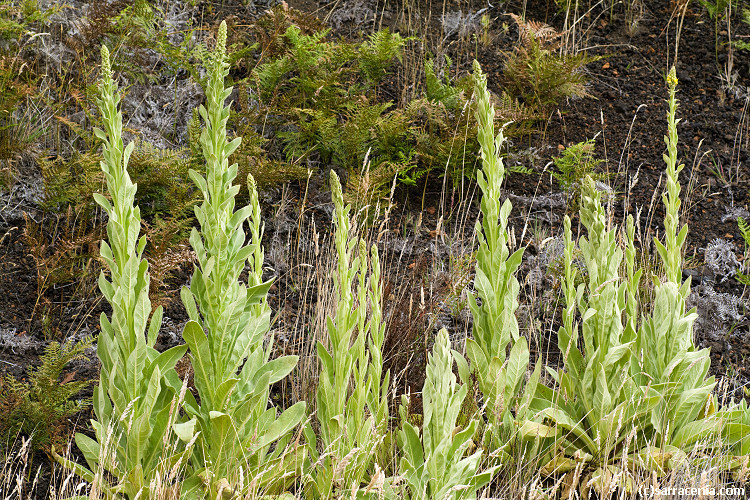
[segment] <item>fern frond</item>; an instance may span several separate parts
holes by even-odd
[[[565,32],[559,32],[553,27],[545,23],[533,20],[527,21],[515,14],[509,13],[510,17],[516,22],[519,32],[520,43],[528,48],[535,41],[541,44],[547,49],[552,50],[559,48],[559,40]]]
[[[283,77],[293,70],[294,65],[289,56],[285,56],[279,58],[263,64],[255,68],[252,73],[252,77],[255,81],[261,97],[266,102],[270,101],[272,96],[276,92]]]
[[[437,74],[435,68],[435,61],[431,59],[425,61],[425,94],[427,99],[432,102],[440,102],[447,108],[453,110],[460,109],[465,101],[465,89],[460,86],[451,84],[449,76],[452,61],[446,54],[444,57],[445,64],[442,70],[444,76],[442,80]]]
[[[359,52],[359,63],[361,71],[370,82],[375,83],[379,81],[385,74],[386,70],[390,65],[394,59],[403,62],[403,48],[407,41],[413,38],[402,38],[399,33],[391,33],[388,28],[371,34],[365,42],[360,45]]]
[[[750,223],[743,218],[738,216],[737,220],[739,229],[742,237],[746,245],[750,247]]]

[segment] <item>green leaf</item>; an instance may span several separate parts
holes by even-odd
[[[419,434],[414,426],[408,422],[404,422],[402,429],[402,436],[403,440],[402,447],[410,463],[416,468],[420,467],[424,462],[422,444],[419,437]]]
[[[634,342],[630,342],[622,344],[613,346],[611,346],[604,359],[603,365],[605,370],[620,362],[621,360],[625,359],[626,362],[628,360]]]
[[[173,430],[179,439],[186,443],[191,441],[195,434],[195,429],[197,421],[195,417],[194,417],[189,420],[181,423],[175,423],[171,426]]]
[[[686,424],[679,428],[675,433],[672,439],[671,444],[679,448],[686,449],[696,443],[705,440],[717,432],[718,422],[714,422],[705,420],[698,420]]]
[[[612,407],[612,401],[608,386],[608,381],[604,371],[604,367],[600,365],[597,375],[595,377],[595,390],[593,398],[594,412],[591,416],[594,422],[595,422],[609,413]]]
[[[188,172],[189,176],[198,187],[205,197],[208,195],[208,186],[203,176],[202,176],[196,171],[191,168]]]
[[[197,387],[199,387],[200,394],[209,397],[214,393],[210,389],[215,383],[213,379],[213,365],[212,365],[208,341],[202,328],[199,323],[192,320],[185,325],[183,332],[183,337],[186,343],[191,348],[191,355],[193,362],[193,368],[195,372],[194,379]]]
[[[278,419],[274,420],[264,433],[250,448],[251,452],[269,445],[287,434],[299,424],[305,416],[306,402],[301,401],[286,410],[280,415]]]
[[[466,384],[471,382],[471,372],[468,364],[466,360],[461,353],[455,350],[450,350],[456,363],[461,381]],[[472,339],[467,339],[468,341]]]
[[[479,373],[483,374],[487,373],[489,362],[484,352],[476,341],[471,338],[467,338],[466,345],[467,354],[472,363],[472,368]]]
[[[334,368],[334,363],[333,359],[326,349],[322,343],[318,341],[316,344],[316,348],[318,357],[322,364],[324,373],[331,374],[331,375],[335,373]]]
[[[216,411],[210,411],[209,415],[210,429],[207,430],[208,435],[203,437],[207,438],[213,460],[225,460],[228,458],[234,458],[235,454],[234,452],[240,445],[230,416],[225,413]]]
[[[584,451],[588,451],[592,454],[597,453],[599,448],[591,438],[586,433],[583,427],[583,422],[577,422],[568,414],[560,408],[549,407],[541,411],[542,415],[549,417],[560,426],[573,433],[574,437],[582,441],[586,448]]]
[[[72,471],[84,480],[90,483],[93,483],[95,475],[88,469],[57,454],[53,445],[51,451],[53,458],[65,468]],[[89,496],[75,496],[70,498],[70,500],[88,500]]]
[[[155,344],[158,337],[158,334],[162,324],[163,316],[163,308],[160,304],[156,309],[153,314],[150,321],[148,331],[148,343],[149,347],[153,347]],[[161,371],[165,371],[163,367]]]
[[[525,377],[529,362],[529,352],[525,337],[520,337],[515,343],[512,348],[508,360],[504,392],[505,401],[509,404],[516,397],[522,382]]]
[[[97,204],[101,206],[109,216],[111,216],[113,208],[111,203],[102,195],[98,193],[93,193],[93,197]]]
[[[556,428],[536,422],[526,420],[522,422],[518,432],[525,438],[543,438],[554,437],[557,435]]]
[[[226,410],[228,405],[228,400],[232,391],[240,380],[237,378],[230,378],[225,380],[221,383],[211,393],[212,407]]]
[[[84,456],[89,464],[96,464],[99,462],[100,452],[100,447],[98,442],[83,434],[77,433],[75,437],[76,444],[77,446]]]
[[[188,348],[188,344],[178,345],[168,349],[159,354],[154,361],[152,366],[157,367],[163,374],[169,370],[173,369],[177,362],[184,356]]]
[[[297,356],[290,355],[277,358],[265,364],[262,370],[270,372],[269,384],[275,384],[291,373],[297,365],[299,357]]]
[[[259,302],[266,297],[270,288],[273,283],[273,280],[269,280],[258,285],[249,287],[247,289],[247,296],[246,300],[251,303],[255,303]]]

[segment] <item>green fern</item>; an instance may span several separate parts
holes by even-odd
[[[28,371],[28,381],[20,381],[9,375],[0,380],[0,439],[0,446],[4,445],[20,433],[31,437],[31,445],[34,450],[47,450],[52,445],[65,445],[68,437],[66,419],[88,407],[90,403],[89,398],[72,399],[91,383],[88,381],[71,381],[72,373],[60,380],[64,369],[70,362],[86,358],[85,351],[92,346],[94,338],[90,336],[76,342],[71,341],[63,344],[51,341],[41,358],[41,365],[37,368],[31,367]]]
[[[301,156],[292,153],[299,151],[300,144],[293,142],[288,143],[290,161],[271,160],[265,146],[270,141],[257,132],[253,120],[246,120],[245,117],[251,113],[248,106],[242,103],[242,97],[240,104],[246,116],[236,113],[231,113],[229,127],[235,131],[235,135],[244,139],[229,160],[238,164],[238,178],[247,178],[248,174],[253,177],[260,188],[293,180],[300,180],[308,177],[308,169],[294,161]],[[237,200],[239,204],[244,205],[249,202],[247,186],[241,186]],[[243,95],[241,90],[239,95]]]
[[[295,85],[296,91],[302,99],[302,103],[308,103],[313,97],[325,96],[334,85],[322,85],[332,83],[326,78],[342,56],[341,45],[323,41],[328,33],[328,29],[309,35],[305,35],[295,26],[290,26],[285,34],[290,46],[290,54],[295,64],[296,76],[291,77],[290,82]]]
[[[541,113],[547,114],[564,99],[571,97],[585,97],[589,95],[586,89],[587,77],[580,71],[584,66],[601,58],[582,53],[571,55],[561,55],[555,50],[556,44],[550,44],[550,40],[555,40],[557,35],[554,31],[550,34],[544,29],[530,23],[518,25],[523,33],[522,42],[507,57],[504,73],[506,88],[510,96],[537,110]]]
[[[388,68],[392,63],[394,58],[403,63],[403,48],[407,42],[415,38],[411,37],[407,38],[402,38],[399,33],[391,33],[387,28],[371,34],[368,39],[359,46],[359,63],[360,69],[368,82],[375,85],[385,75]]]
[[[286,55],[279,58],[260,65],[254,70],[252,76],[255,81],[261,97],[265,102],[270,101],[277,91],[283,77],[293,70],[294,66],[292,59]]]
[[[320,31],[325,28],[322,22],[313,14],[308,14],[282,4],[270,9],[251,26],[263,56],[268,59],[274,59],[279,57],[287,51],[287,41],[284,35],[290,26],[297,26],[303,34],[308,35]]]
[[[194,201],[195,194],[188,180],[188,171],[191,166],[191,161],[187,150],[159,149],[147,142],[139,141],[132,155],[130,166],[131,175],[139,187],[136,199],[145,218],[157,215],[184,213],[184,209]],[[40,160],[45,194],[44,207],[50,210],[59,210],[68,205],[73,205],[76,211],[83,211],[92,217],[96,205],[91,201],[93,195],[100,187],[103,180],[103,175],[99,167],[99,156],[95,149],[80,153],[76,151],[70,159],[61,157],[51,160]]]
[[[445,54],[444,59],[445,63],[443,69],[444,76],[442,80],[437,75],[435,68],[435,61],[431,59],[426,60],[424,65],[425,73],[425,95],[428,100],[433,103],[438,102],[444,105],[446,108],[454,111],[460,109],[464,104],[466,100],[465,95],[470,83],[466,78],[455,85],[451,83],[449,75],[452,62],[451,58]]]
[[[350,169],[360,169],[367,150],[376,145],[378,139],[376,129],[384,123],[388,116],[385,112],[392,106],[392,102],[380,103],[372,103],[364,99],[347,104],[345,118],[342,125],[341,144],[336,156],[341,165]]]
[[[590,177],[595,181],[607,179],[608,174],[597,171],[598,166],[605,161],[594,157],[595,139],[591,139],[566,147],[561,156],[553,160],[556,170],[550,172],[563,189],[571,195],[573,200],[572,207],[575,212],[578,207],[578,201],[581,197],[581,191],[583,182],[586,177]]]

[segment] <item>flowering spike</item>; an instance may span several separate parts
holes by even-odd
[[[668,122],[668,133],[665,137],[667,152],[664,157],[667,173],[666,189],[662,197],[666,209],[665,224],[665,250],[662,254],[667,280],[679,284],[681,280],[681,268],[682,264],[681,253],[684,241],[678,240],[678,235],[682,229],[679,226],[680,190],[679,175],[683,168],[684,164],[678,164],[677,151],[678,138],[677,125],[680,121],[676,117],[676,111],[678,107],[676,96],[676,88],[678,81],[675,68],[672,67],[667,77],[667,84],[669,89],[668,110],[667,116]]]
[[[216,49],[217,53],[222,59],[226,54],[227,29],[226,21],[222,21],[218,30],[217,43]]]
[[[338,177],[333,170],[331,170],[330,181],[331,185],[332,197],[337,207],[344,205],[343,200],[342,186]]]
[[[670,70],[669,74],[667,76],[667,83],[670,90],[671,91],[675,90],[678,84],[678,79],[676,75],[676,68],[673,66]]]
[[[101,45],[101,69],[102,79],[106,82],[112,79],[112,73],[110,61],[110,54],[106,45]]]

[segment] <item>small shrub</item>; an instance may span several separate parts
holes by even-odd
[[[289,7],[285,4],[280,4],[267,11],[264,15],[259,18],[252,27],[257,42],[263,59],[272,60],[278,58],[286,53],[286,41],[284,36],[290,26],[296,26],[305,36],[325,30],[323,23],[315,16]]]
[[[272,158],[270,152],[266,149],[270,142],[256,130],[255,120],[259,119],[258,112],[248,101],[248,90],[244,83],[239,86],[239,112],[231,112],[228,127],[234,130],[235,135],[244,139],[230,159],[238,164],[238,178],[246,178],[249,174],[256,180],[258,189],[294,180],[301,180],[308,177],[309,169],[300,163],[298,158],[288,161]],[[188,124],[190,142],[191,156],[194,165],[199,166],[202,162],[202,156],[199,139],[200,131],[200,121],[197,109],[193,113],[193,117]],[[238,194],[238,202],[243,204],[249,201],[247,190],[243,187]]]
[[[473,81],[469,75],[454,82],[449,76],[452,60],[446,56],[442,70],[443,78],[438,77],[434,60],[425,60],[425,86],[423,98],[415,99],[407,104],[405,111],[410,123],[410,133],[416,155],[417,165],[406,175],[401,175],[401,181],[408,185],[414,185],[434,169],[450,177],[456,186],[465,173],[471,178],[476,167],[471,161],[467,161],[467,153],[473,153],[480,148],[476,140],[476,123],[473,119],[474,104],[471,100]]]

